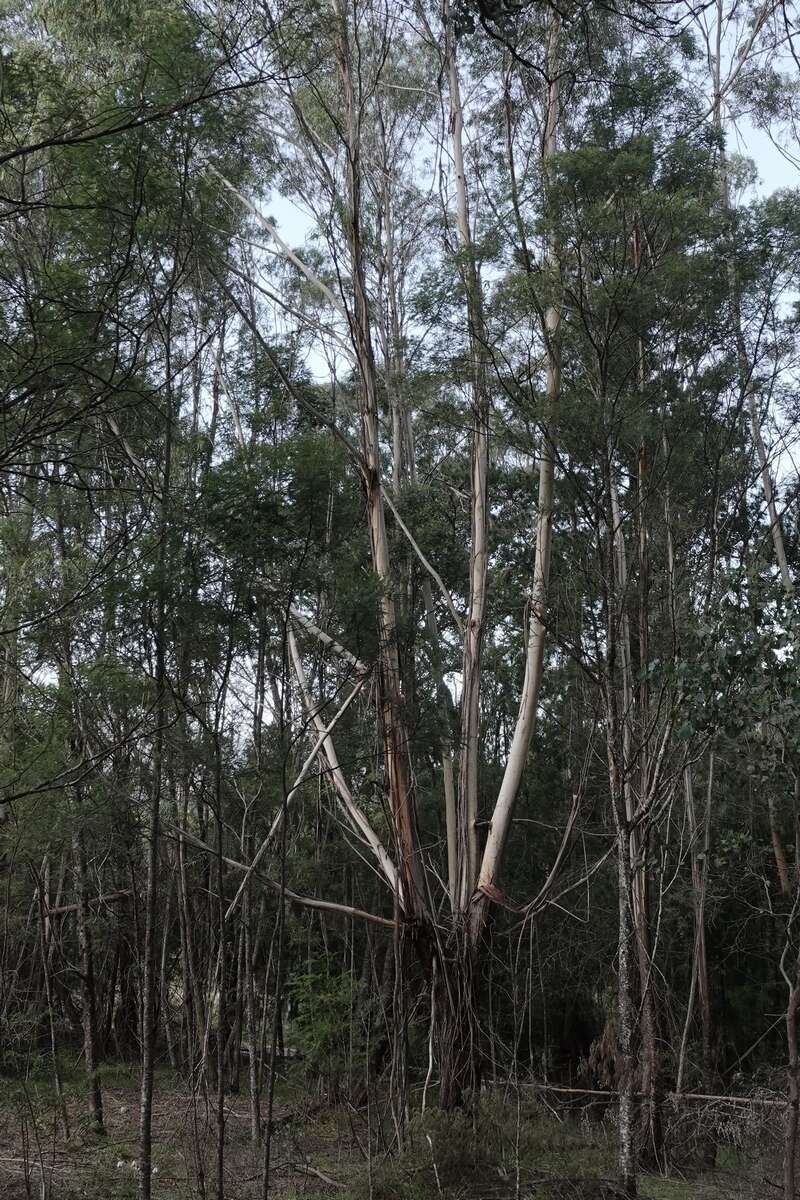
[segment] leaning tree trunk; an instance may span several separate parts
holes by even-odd
[[[555,430],[561,393],[561,310],[559,280],[560,268],[555,214],[550,212],[551,226],[547,241],[545,257],[552,297],[545,311],[543,327],[546,361],[546,403],[541,439],[534,566],[524,679],[516,723],[501,785],[494,807],[477,881],[477,895],[473,897],[470,919],[472,942],[477,946],[486,924],[492,896],[496,890],[517,797],[536,721],[539,694],[542,681],[551,554],[556,446]],[[557,137],[560,97],[557,58],[560,17],[551,9],[548,22],[547,47],[548,77],[542,158],[545,185],[549,189],[553,163],[558,147]]]

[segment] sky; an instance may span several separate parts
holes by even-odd
[[[732,147],[736,145],[738,152],[750,157],[754,162],[759,175],[759,182],[756,189],[759,195],[766,196],[778,189],[800,187],[800,169],[797,164],[797,160],[800,155],[800,147],[790,148],[796,161],[790,161],[770,139],[765,133],[752,127],[749,123],[743,122],[738,138],[729,134],[729,142]]]

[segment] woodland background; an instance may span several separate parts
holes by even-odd
[[[790,2],[407,0],[4,0],[0,7],[0,733],[0,1065],[3,1075],[1,1172],[11,1195],[238,1196],[343,1191],[372,1196],[487,1195],[796,1195],[800,1075],[800,643],[797,444],[800,193],[792,186],[761,196],[739,140],[779,146],[792,181],[798,160],[800,17]]]

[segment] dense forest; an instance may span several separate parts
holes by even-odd
[[[0,1192],[11,1198],[352,1196],[365,1198],[798,1196],[800,1189],[800,390],[800,9],[781,0],[1,0],[0,56]],[[783,162],[782,188],[758,183],[765,150]]]

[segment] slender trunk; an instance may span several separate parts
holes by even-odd
[[[477,883],[479,894],[472,905],[471,926],[473,943],[477,944],[486,922],[492,894],[497,885],[517,795],[525,766],[536,719],[539,693],[542,681],[552,534],[555,455],[555,428],[561,391],[561,308],[558,284],[560,268],[556,228],[551,214],[551,229],[547,239],[545,259],[553,296],[545,311],[543,332],[546,357],[546,404],[541,436],[535,552],[524,680],[517,718],[501,786],[495,803]],[[542,150],[542,168],[546,190],[549,186],[553,163],[558,147],[558,127],[560,103],[560,87],[557,67],[560,16],[550,9],[547,33],[548,82]]]
[[[155,727],[152,743],[152,777],[146,839],[145,927],[142,954],[141,1017],[141,1067],[139,1157],[139,1200],[150,1200],[152,1163],[152,1122],[156,1036],[155,1018],[158,969],[156,959],[158,932],[159,848],[164,750],[164,732],[168,718],[166,675],[167,550],[170,514],[169,507],[172,445],[172,406],[170,397],[167,404],[158,545],[158,574],[155,623],[153,632],[155,647]],[[169,326],[166,337],[167,349],[166,378],[170,378]]]
[[[219,732],[216,727],[214,732],[216,847],[216,928],[218,947],[218,965],[217,980],[218,996],[216,1042],[217,1123],[216,1174],[217,1200],[224,1200],[225,1112],[225,1092],[226,1066],[225,1059],[227,1024],[227,990],[228,986],[225,881],[223,847],[224,827],[222,777],[222,755]]]
[[[259,1077],[259,1055],[254,976],[254,953],[252,931],[252,889],[248,883],[243,902],[244,946],[245,1029],[248,1047],[250,1125],[251,1140],[255,1146],[261,1140],[261,1125]]]
[[[628,773],[630,758],[626,728],[629,717],[629,709],[623,579],[624,551],[619,542],[619,513],[610,447],[606,463],[606,486],[609,499],[607,553],[604,566],[605,604],[607,623],[607,658],[605,686],[606,732],[611,807],[616,837],[618,878],[617,1078],[618,1095],[618,1170],[623,1194],[633,1198],[637,1192],[634,1128],[635,1067],[633,1051],[636,1021],[633,954],[635,950],[634,883],[632,864],[633,845]],[[618,686],[618,659],[622,678],[622,687]]]
[[[632,897],[631,842],[623,792],[624,756],[619,728],[618,704],[613,677],[607,681],[607,741],[611,804],[616,833],[618,879],[618,941],[616,1086],[618,1093],[618,1169],[621,1187],[625,1197],[636,1197],[637,1190],[635,1140],[635,1074],[634,1043],[636,1019],[636,1006],[634,1000],[634,966],[633,961],[635,934]],[[616,617],[609,611],[609,627]],[[609,659],[609,668],[613,669],[613,652]],[[609,640],[613,646],[613,633]]]
[[[379,607],[380,652],[379,657],[379,707],[384,756],[386,788],[399,854],[403,892],[402,905],[407,918],[424,913],[427,907],[421,859],[418,851],[413,785],[409,767],[408,742],[400,674],[397,621],[382,492],[382,467],[379,441],[378,392],[362,246],[360,135],[361,107],[356,95],[351,58],[347,7],[342,0],[336,0],[339,31],[335,49],[344,99],[348,187],[346,229],[352,270],[353,310],[348,315],[360,381],[359,398],[368,524],[373,568],[382,588]]]
[[[173,1070],[178,1071],[180,1063],[179,1049],[175,1040],[171,1008],[170,989],[170,981],[167,972],[172,894],[171,888],[167,900],[162,929],[159,974],[159,987],[161,999],[161,1012],[170,1063]]]
[[[712,805],[715,759],[713,748],[709,754],[708,777],[701,849],[694,801],[691,768],[686,766],[683,773],[684,793],[689,832],[694,918],[694,941],[690,989],[677,1066],[675,1091],[680,1093],[683,1087],[687,1044],[697,998],[700,1008],[702,1056],[702,1089],[709,1095],[714,1089],[713,1021],[707,956],[705,906],[711,838]],[[666,535],[668,604],[672,637],[673,656],[678,656],[678,640],[675,585],[675,560],[669,487],[667,483],[664,504]],[[716,1156],[716,1143],[711,1136],[708,1140],[708,1165],[712,1167]],[[662,448],[665,461],[669,458],[666,434],[662,432]]]
[[[690,994],[677,1069],[676,1092],[683,1090],[686,1047],[696,996],[700,1007],[702,1048],[703,1090],[709,1094],[712,1090],[714,1072],[713,1065],[713,1053],[712,1020],[706,946],[705,909],[710,838],[711,806],[714,766],[714,750],[709,754],[709,773],[706,810],[703,822],[703,839],[700,845],[700,827],[697,820],[690,767],[684,769],[684,790],[689,833],[695,933]]]
[[[88,923],[88,909],[86,901],[86,866],[83,833],[80,826],[81,808],[80,802],[77,807],[75,827],[73,833],[73,865],[75,883],[76,921],[81,981],[81,994],[84,1056],[89,1092],[89,1104],[91,1120],[96,1132],[105,1133],[102,1098],[97,1068],[97,1041],[95,995],[94,960],[91,935]]]
[[[281,1015],[283,999],[284,959],[287,822],[285,816],[281,826],[280,869],[280,884],[281,892],[278,899],[278,907],[276,937],[276,962],[274,974],[275,983],[273,1016],[270,1040],[269,1062],[263,1144],[262,1200],[268,1200],[271,1180],[273,1118],[278,1046],[282,1038]],[[285,814],[288,793],[284,778],[283,805]]]
[[[65,1139],[70,1140],[70,1127],[60,1068],[56,1033],[54,997],[53,993],[49,951],[51,936],[50,919],[45,915],[49,902],[49,877],[50,869],[48,856],[45,861],[43,884],[38,889],[40,924],[40,949],[46,1002],[47,1006],[51,1057],[55,1090],[62,1119]]]
[[[635,1118],[634,1105],[635,1068],[633,1051],[635,1020],[635,1008],[632,997],[633,981],[632,953],[634,929],[631,917],[629,839],[624,822],[620,819],[617,838],[618,878],[618,1025],[617,1037],[619,1057],[617,1074],[618,1102],[618,1170],[623,1194],[629,1198],[637,1195],[636,1162],[634,1139]],[[618,797],[612,800],[621,819]]]
[[[798,1133],[800,1126],[800,1057],[798,1053],[798,1009],[800,1005],[800,963],[795,970],[795,977],[789,988],[785,1020],[788,1051],[788,1108],[785,1116],[783,1174],[783,1190],[784,1200],[796,1200],[796,1168]]]
[[[482,290],[471,229],[463,147],[463,116],[457,60],[456,37],[448,0],[444,0],[445,52],[449,92],[451,145],[454,164],[459,245],[463,263],[461,273],[465,294],[469,341],[472,396],[472,435],[470,477],[471,516],[469,580],[469,610],[464,636],[462,679],[462,701],[457,834],[458,838],[457,909],[465,914],[475,889],[478,866],[477,819],[478,815],[480,751],[480,691],[488,560],[488,456],[490,404],[486,369],[487,341],[483,310]]]

